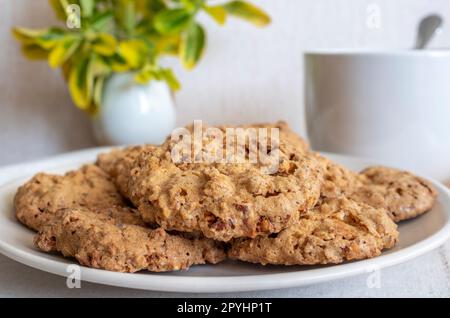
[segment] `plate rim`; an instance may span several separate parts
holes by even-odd
[[[376,269],[381,269],[396,265],[410,260],[433,250],[445,243],[450,237],[450,207],[447,203],[445,211],[446,223],[436,232],[426,238],[400,250],[387,254],[383,254],[373,258],[302,271],[302,270],[284,273],[217,276],[170,276],[166,273],[122,273],[90,268],[73,263],[80,266],[82,281],[120,287],[167,292],[204,293],[218,293],[256,291],[306,286],[317,283],[331,281],[365,273],[369,274]],[[110,149],[110,147],[101,147],[72,152],[33,162],[0,168],[0,192],[6,187],[19,179],[29,176],[31,172],[16,173],[24,167],[37,166],[44,166],[56,169],[70,165],[86,163],[94,158],[97,153]],[[64,271],[69,264],[61,261],[49,259],[42,256],[32,254],[20,248],[0,240],[0,253],[18,262],[30,267],[60,276],[67,277],[71,274]],[[370,165],[375,164],[372,160],[337,154],[326,153],[327,156],[360,162],[364,165]],[[445,194],[450,204],[450,190],[436,180],[426,178],[438,189],[439,193]]]

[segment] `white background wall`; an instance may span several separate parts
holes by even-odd
[[[221,123],[240,123],[285,119],[300,133],[305,133],[303,114],[302,51],[309,48],[350,47],[393,48],[403,48],[412,46],[415,39],[415,31],[419,18],[430,13],[440,13],[447,23],[439,37],[434,40],[432,47],[450,47],[450,0],[252,0],[269,12],[273,20],[272,25],[265,29],[257,29],[239,21],[231,21],[224,27],[218,27],[205,18],[208,29],[209,45],[203,61],[193,72],[185,73],[175,62],[177,72],[183,84],[183,89],[177,96],[180,125],[196,119],[202,119],[214,124]],[[73,107],[64,84],[58,72],[50,70],[45,63],[29,62],[22,57],[17,44],[12,40],[9,30],[13,25],[34,27],[45,26],[55,21],[46,0],[0,0],[0,164],[29,160],[56,153],[95,145],[91,132],[88,118]],[[368,9],[373,3],[380,8],[381,28],[375,29],[367,27]]]

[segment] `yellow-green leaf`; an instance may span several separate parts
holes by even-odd
[[[65,9],[62,4],[61,0],[49,0],[49,2],[55,13],[58,19],[62,20],[66,20],[66,13]]]
[[[15,38],[20,42],[24,44],[34,44],[38,41],[39,37],[46,33],[49,30],[45,29],[41,29],[37,30],[33,29],[23,28],[15,27],[17,28],[12,28],[12,33]]]
[[[102,99],[103,90],[105,79],[105,77],[99,77],[95,80],[94,89],[94,96],[93,101],[95,105],[97,108],[100,107]]]
[[[37,45],[33,44],[26,44],[22,46],[22,52],[26,58],[33,60],[43,60],[47,59],[49,54],[48,50],[46,50]]]
[[[172,90],[175,91],[179,90],[181,88],[181,84],[180,83],[174,74],[171,69],[162,69],[161,72],[160,70],[161,76],[167,83]]]
[[[113,71],[116,72],[125,72],[131,70],[131,68],[127,63],[127,62],[121,55],[116,53],[112,56],[108,58],[108,63]]]
[[[184,35],[181,42],[180,53],[180,58],[183,64],[186,69],[192,69],[197,63],[200,59],[204,50],[205,42],[205,33],[202,27],[198,24],[194,22],[189,28]]]
[[[115,37],[110,34],[106,33],[99,33],[96,38],[92,41],[92,47],[95,52],[101,55],[106,56],[111,56],[116,52],[117,48],[117,42]]]
[[[89,108],[91,100],[91,90],[89,86],[87,75],[89,66],[89,59],[83,59],[77,64],[72,66],[69,77],[69,88],[71,95],[72,99],[77,107],[83,110],[87,110]]]
[[[225,24],[226,20],[226,16],[227,12],[226,11],[223,7],[219,6],[210,6],[204,5],[203,7],[206,13],[212,18],[219,24],[221,25]]]
[[[13,28],[12,31],[13,35],[17,40],[23,44],[34,44],[39,46],[44,49],[50,49],[64,36],[64,32],[60,28],[39,29],[37,30],[25,28]]]
[[[174,34],[186,29],[189,25],[192,19],[192,13],[185,9],[179,8],[181,9],[167,9],[160,12],[155,16],[154,21],[154,25],[157,31],[163,34]]]
[[[53,47],[57,42],[63,38],[66,34],[62,29],[53,27],[48,29],[45,33],[40,36],[39,36],[37,44],[46,49],[49,49]]]
[[[165,81],[173,91],[179,90],[181,86],[171,69],[165,68],[160,68],[154,65],[147,64],[142,70],[135,75],[135,81],[140,84],[145,84],[152,80]]]
[[[102,56],[93,56],[92,55],[91,60],[89,70],[93,77],[103,77],[108,76],[111,72],[111,67]]]
[[[250,22],[257,26],[264,26],[270,23],[271,21],[270,17],[264,11],[257,7],[249,3],[242,1],[238,0],[236,1],[232,1],[223,5],[222,5],[228,14],[241,18]]]
[[[119,47],[120,54],[131,68],[137,68],[143,65],[146,59],[149,52],[149,49],[146,43],[143,41],[135,39],[131,39],[133,40],[128,40],[120,42]]]
[[[152,38],[152,39],[155,44],[156,42],[156,51],[159,53],[165,54],[178,55],[181,38],[180,35],[176,34],[177,35],[156,36],[158,37]]]
[[[152,71],[147,69],[144,69],[142,70],[136,74],[134,78],[137,83],[141,84],[145,84],[149,82],[153,77],[153,73]]]
[[[69,37],[60,41],[59,41],[51,51],[48,58],[49,65],[53,68],[56,68],[60,66],[64,63],[72,56],[79,46],[82,41],[78,38],[73,37]]]

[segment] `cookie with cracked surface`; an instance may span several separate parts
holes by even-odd
[[[82,207],[86,207],[95,209],[100,208],[108,208],[116,206],[125,206],[124,202],[110,178],[104,171],[94,165],[87,165],[77,170],[69,172],[64,175],[56,175],[43,173],[39,173],[19,188],[15,196],[14,201],[15,212],[18,220],[33,230],[38,231],[44,223],[49,222],[51,215],[61,208]]]
[[[397,226],[382,209],[376,209],[367,205],[344,198],[326,199],[316,207],[300,217],[297,223],[274,236],[259,237],[254,239],[238,239],[233,242],[228,254],[230,258],[254,263],[284,265],[304,265],[327,264],[337,264],[341,262],[375,257],[379,255],[383,249],[393,247],[398,239]]]
[[[186,269],[195,264],[217,263],[223,260],[226,256],[221,244],[208,239],[188,239],[178,235],[169,234],[161,228],[153,229],[127,222],[123,217],[119,219],[113,214],[93,212],[84,208],[59,210],[48,224],[44,225],[36,236],[34,242],[37,247],[46,252],[58,252],[67,257],[74,257],[81,265],[113,271],[124,272],[134,272],[144,270],[159,272]]]
[[[321,198],[337,198],[341,196],[347,197],[353,193],[362,185],[366,178],[362,175],[352,171],[341,165],[323,156],[318,153],[312,153],[323,166],[324,175],[323,182],[321,189]]]
[[[270,143],[269,152],[278,154],[275,169],[269,172],[264,168],[273,167],[274,161],[262,162],[227,163],[223,162],[201,163],[193,163],[196,155],[189,153],[185,156],[180,156],[183,160],[175,163],[172,159],[172,151],[178,144],[172,140],[168,140],[156,150],[140,152],[131,173],[130,188],[134,204],[139,210],[144,220],[151,223],[155,222],[165,229],[187,232],[199,231],[207,237],[223,241],[238,237],[251,237],[278,232],[291,225],[298,214],[303,213],[315,205],[319,197],[322,177],[322,170],[317,160],[310,155],[299,151],[292,136],[287,136],[280,130],[278,142]],[[225,143],[220,142],[217,146],[225,149]],[[226,127],[219,127],[224,134]]]
[[[284,121],[280,121],[273,123],[266,123],[246,125],[240,127],[247,128],[264,128],[268,129],[273,128],[278,128],[279,130],[280,139],[282,140],[290,141],[285,145],[295,149],[289,150],[293,153],[297,153],[299,152],[304,154],[309,151],[309,145],[307,142],[291,129],[289,125]]]
[[[356,190],[351,196],[355,200],[359,201],[378,208],[384,208],[393,220],[396,222],[416,217],[430,210],[433,206],[437,197],[437,193],[433,186],[427,181],[408,172],[380,166],[366,168],[361,173],[366,179],[363,185]]]
[[[120,149],[115,149],[107,153],[98,154],[96,165],[109,174],[121,194],[126,198],[130,199],[130,193],[128,184],[130,177],[130,172],[135,159],[144,149],[149,151],[155,147],[151,145],[146,145],[142,146],[133,146]]]

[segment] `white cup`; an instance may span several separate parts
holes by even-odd
[[[313,149],[375,159],[384,164],[411,170],[420,174],[444,181],[450,180],[450,50],[433,50],[415,51],[409,50],[389,51],[331,50],[305,53],[305,106],[309,139]]]

